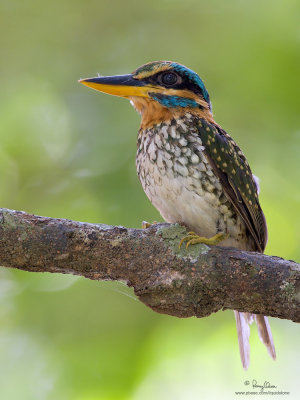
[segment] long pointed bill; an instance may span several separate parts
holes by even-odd
[[[149,97],[148,92],[150,88],[146,86],[140,81],[138,79],[134,79],[132,75],[129,74],[127,75],[108,76],[83,79],[79,80],[79,82],[89,87],[102,92],[117,96],[124,97],[140,96],[141,97]]]

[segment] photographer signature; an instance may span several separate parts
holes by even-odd
[[[264,389],[270,389],[272,388],[273,389],[278,387],[269,383],[271,382],[266,381],[262,384],[258,384],[257,381],[258,380],[253,379],[252,382],[252,388],[259,388],[261,393],[262,391],[263,393]]]

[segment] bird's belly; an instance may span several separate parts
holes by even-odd
[[[189,169],[188,175],[184,176],[186,170],[175,171],[173,166],[170,168],[161,168],[146,157],[139,164],[138,172],[141,183],[146,194],[152,203],[158,210],[166,222],[173,223],[182,223],[190,230],[196,232],[199,236],[211,237],[220,232],[228,233],[229,237],[220,244],[224,246],[231,246],[247,250],[252,250],[252,243],[247,245],[246,227],[243,221],[236,213],[232,205],[224,194],[222,187],[218,179],[214,174],[208,164],[199,171],[199,165]]]
[[[212,236],[216,233],[216,229],[218,222],[219,213],[217,209],[217,200],[214,196],[210,196],[209,193],[204,193],[199,184],[198,191],[189,190],[185,178],[179,177],[175,177],[171,179],[162,176],[158,181],[162,184],[158,184],[154,173],[153,178],[149,181],[153,184],[144,187],[146,193],[153,204],[160,212],[165,221],[171,223],[180,222],[185,224],[189,229],[194,231],[203,236]]]

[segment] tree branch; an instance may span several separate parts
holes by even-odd
[[[80,275],[93,280],[121,280],[134,288],[135,293],[141,301],[155,311],[179,317],[203,317],[222,309],[230,309],[261,314],[300,322],[300,265],[280,258],[215,246],[195,245],[179,250],[178,245],[180,240],[186,233],[185,228],[178,225],[160,224],[154,225],[147,229],[131,229],[100,224],[91,224],[36,216],[13,210],[0,209],[0,265],[32,272],[48,272]]]

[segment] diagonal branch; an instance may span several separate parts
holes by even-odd
[[[222,309],[232,309],[288,319],[300,323],[300,265],[280,258],[228,248],[200,245],[190,246],[189,250],[177,248],[179,241],[186,233],[186,229],[178,225],[158,224],[146,229],[131,229],[100,224],[91,224],[31,215],[18,211],[0,209],[0,265],[32,272],[48,272],[80,275],[93,280],[121,280],[134,288],[135,293],[141,301],[155,311],[179,317],[203,317]]]

